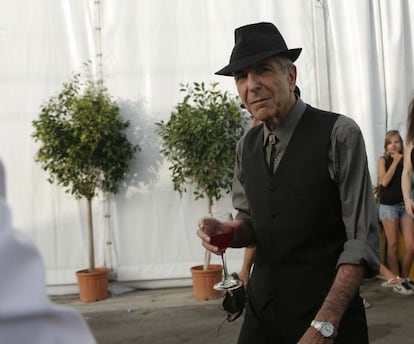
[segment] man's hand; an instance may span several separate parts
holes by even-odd
[[[227,222],[222,222],[216,219],[212,218],[203,218],[198,221],[198,226],[197,235],[201,238],[203,246],[208,250],[214,253],[219,255],[225,251],[225,249],[220,249],[216,246],[210,244],[211,239],[211,235],[218,233],[222,233],[233,232],[233,227]]]
[[[242,269],[239,273],[239,277],[242,282],[244,287],[247,288],[248,283],[250,278],[250,271],[246,270],[247,269]]]
[[[406,211],[407,211],[408,215],[412,218],[414,218],[414,213],[413,208],[414,210],[414,204],[413,200],[409,199],[406,199],[404,203]]]

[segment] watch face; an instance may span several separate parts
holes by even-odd
[[[324,337],[329,337],[333,335],[334,331],[334,327],[331,323],[325,322],[322,325],[320,332]]]

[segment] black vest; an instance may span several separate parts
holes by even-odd
[[[264,267],[270,277],[263,273],[259,279],[266,278],[267,282],[257,281],[258,285],[268,283],[272,285],[272,298],[283,302],[293,303],[298,302],[297,307],[306,312],[320,306],[330,287],[335,274],[335,267],[346,240],[345,228],[342,220],[340,199],[337,184],[330,179],[328,167],[328,153],[332,129],[339,115],[318,110],[308,105],[291,137],[290,141],[273,177],[269,174],[263,149],[263,125],[251,129],[245,137],[242,160],[242,170],[245,187],[257,240],[256,265],[259,270]],[[280,283],[280,277],[286,282],[291,279],[292,283]]]

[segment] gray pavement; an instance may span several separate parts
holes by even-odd
[[[221,299],[206,301],[196,301],[193,296],[192,288],[180,288],[149,290],[137,290],[119,294],[95,303],[81,303],[76,296],[54,297],[52,301],[77,309],[87,321],[99,344],[114,344],[118,343],[127,344],[155,344],[180,343],[203,344],[207,343],[222,344],[236,343],[239,329],[242,322],[241,318],[232,323],[225,322],[225,313],[221,309]],[[381,281],[374,279],[364,281],[360,292],[372,305],[367,311],[371,344],[405,344],[414,343],[414,296],[403,296],[393,293],[391,288],[384,288],[380,286]]]

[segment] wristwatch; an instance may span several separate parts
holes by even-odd
[[[313,320],[310,326],[317,330],[324,338],[333,339],[337,336],[337,331],[332,323],[325,321],[321,321]]]

